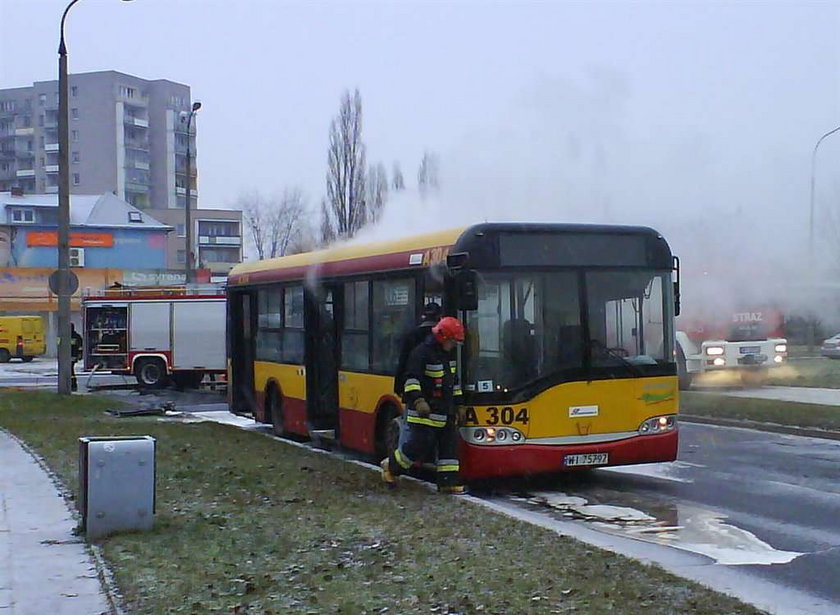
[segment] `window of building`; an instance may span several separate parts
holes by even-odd
[[[185,224],[181,223],[177,223],[179,224],[176,224],[176,232],[177,236],[181,237],[185,237]]]
[[[31,116],[27,115],[26,115],[22,117],[23,127],[27,128],[31,127]]]
[[[71,133],[71,137],[72,141],[77,142],[79,139],[79,134],[78,130],[72,130]]]
[[[11,112],[15,111],[16,106],[14,100],[8,100],[4,101],[0,101],[0,111],[5,112]]]
[[[378,373],[392,374],[399,358],[400,344],[404,333],[415,324],[415,281],[412,277],[395,280],[378,280],[373,282],[372,337],[372,370]]]
[[[71,89],[71,96],[76,97],[78,93],[78,87],[76,86],[71,86],[70,91]]]
[[[30,152],[32,152],[34,147],[34,143],[31,139],[27,141],[27,150]]]
[[[12,210],[12,218],[13,222],[22,223],[35,223],[35,217],[34,210],[27,209],[16,208]]]
[[[184,249],[181,249],[177,250],[176,258],[177,262],[182,264],[186,262],[186,252]]]
[[[12,168],[11,167],[10,163],[6,162],[2,162],[1,164],[0,162],[0,170],[4,171],[8,171]]]
[[[136,89],[132,87],[126,86],[119,86],[119,92],[122,97],[131,99],[135,97],[136,93]]]
[[[40,106],[44,106],[46,103],[46,94],[42,93],[43,94],[39,94],[39,104]]]
[[[79,163],[80,161],[80,153],[77,151],[73,151],[72,154],[72,162],[75,163]]]
[[[44,157],[40,157],[39,160],[39,164],[41,168],[44,168],[46,166],[46,162]]]
[[[137,211],[128,211],[128,219],[130,223],[142,223],[143,221],[141,212]]]
[[[341,368],[356,371],[367,371],[369,367],[369,284],[366,280],[357,282],[351,282],[344,285],[344,326],[342,334],[342,351]]]
[[[71,111],[71,115],[72,119],[77,120],[79,119],[79,112],[78,108],[72,108]]]
[[[40,114],[38,117],[38,123],[39,127],[43,127],[44,125],[44,119],[45,119],[43,114]]]
[[[73,185],[80,185],[80,174],[78,173],[73,173]]]

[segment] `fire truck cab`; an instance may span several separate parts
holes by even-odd
[[[728,374],[730,378],[724,378],[719,381],[731,384],[735,382],[750,386],[759,386],[765,381],[769,370],[780,367],[787,362],[787,340],[779,335],[783,322],[782,314],[776,310],[760,309],[733,313],[726,323],[700,324],[694,323],[676,332],[680,388],[688,389],[692,382],[714,381],[703,377],[714,374]]]

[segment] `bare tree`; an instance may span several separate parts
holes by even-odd
[[[268,214],[265,201],[261,194],[256,189],[242,194],[238,197],[234,207],[243,211],[243,220],[249,237],[257,252],[257,256],[261,261],[265,256],[265,250],[268,222],[267,223]]]
[[[436,192],[440,189],[439,176],[439,160],[437,155],[432,152],[426,151],[423,156],[418,171],[418,191],[423,198],[432,192]]]
[[[366,199],[366,152],[362,137],[362,105],[360,93],[357,88],[353,95],[347,90],[342,98],[338,115],[332,120],[330,128],[330,140],[328,154],[327,197],[322,203],[322,238],[325,244],[336,239],[349,238],[369,222]]]
[[[381,216],[388,198],[388,192],[389,188],[387,172],[383,163],[370,166],[367,179],[367,200],[368,216],[369,222],[376,222]]]
[[[393,165],[392,178],[392,187],[395,192],[400,191],[405,189],[405,184],[404,179],[399,162],[395,161]]]
[[[246,193],[239,197],[236,204],[242,211],[247,231],[260,259],[286,255],[296,236],[305,226],[304,216],[306,211],[305,200],[301,191],[297,188],[286,188],[279,197],[265,197],[256,190]]]

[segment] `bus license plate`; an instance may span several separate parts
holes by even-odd
[[[740,354],[758,354],[761,350],[761,346],[746,346],[739,348]]]
[[[592,453],[588,454],[571,454],[565,456],[565,464],[567,467],[576,466],[583,466],[602,465],[608,463],[608,453]]]

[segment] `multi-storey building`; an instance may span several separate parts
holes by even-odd
[[[191,135],[187,134],[185,118],[191,108],[190,87],[167,80],[147,80],[114,71],[102,71],[69,75],[69,124],[70,190],[72,194],[100,194],[108,191],[140,209],[184,209],[186,204],[187,172],[186,156],[188,145],[195,156],[195,116],[192,121]],[[0,90],[0,192],[21,187],[25,193],[58,193],[58,81],[42,81],[31,86]],[[196,165],[193,157],[191,184],[192,210],[197,207]]]
[[[191,211],[192,234],[194,262],[194,266],[210,270],[213,281],[224,279],[231,268],[242,261],[243,238],[242,231],[242,211],[234,210],[202,209]],[[176,231],[168,236],[167,257],[167,268],[171,270],[184,269],[186,261],[184,213],[178,210],[169,210],[153,209],[148,212],[160,221],[173,227]]]

